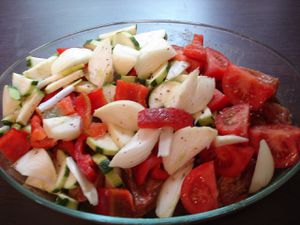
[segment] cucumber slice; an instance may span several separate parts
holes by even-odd
[[[169,64],[168,62],[162,65],[162,66],[158,68],[158,70],[153,73],[149,80],[146,81],[147,85],[150,86],[154,87],[158,85],[163,82],[167,75],[170,67],[169,68]]]
[[[101,154],[112,156],[114,156],[119,150],[118,146],[115,143],[109,134],[105,134],[105,135],[99,138],[96,138],[88,137],[86,142],[89,147],[95,151]]]
[[[195,120],[194,122],[195,126],[214,126],[214,118],[211,111],[207,106],[203,111],[200,112],[195,114],[194,116]]]
[[[112,45],[115,46],[118,44],[130,47],[134,49],[135,49],[139,50],[140,48],[139,44],[133,35],[128,32],[117,32],[112,38]]]
[[[138,55],[139,57],[139,52],[136,50],[124,45],[117,44],[114,48],[113,51],[112,55],[113,59],[113,64],[115,69],[118,74],[122,75],[126,75],[135,65],[137,61]]]
[[[13,98],[12,97],[10,94],[10,90],[9,92],[10,87],[9,85],[5,85],[3,90],[2,99],[2,111],[3,109],[2,113],[3,117],[6,117],[12,114],[14,114],[15,111],[20,108],[20,101]]]
[[[122,80],[133,83],[137,82],[137,77],[135,76],[121,76],[120,80]]]
[[[51,70],[52,65],[57,58],[57,56],[51,56],[51,57],[40,63],[39,63],[33,67],[23,72],[23,75],[29,78],[36,80],[41,80],[52,75]]]
[[[116,91],[116,86],[112,84],[107,84],[103,86],[103,93],[105,97],[105,98],[108,103],[114,101],[114,99]]]
[[[47,59],[43,58],[40,58],[31,56],[27,56],[29,57],[26,57],[26,64],[28,68],[31,68],[42,62],[43,62]]]
[[[78,92],[82,92],[88,94],[93,91],[97,88],[95,85],[88,81],[83,81],[81,82],[75,86],[75,91]]]
[[[20,123],[22,125],[26,125],[29,119],[32,115],[36,108],[43,98],[44,97],[44,93],[42,91],[35,87],[29,97],[27,97],[22,106],[19,114],[16,120],[16,122]]]
[[[12,86],[8,86],[8,91],[11,98],[13,98],[13,99],[18,101],[21,100],[21,96],[19,90]]]
[[[108,33],[100,34],[99,37],[101,39],[111,38],[110,39],[117,33],[122,32],[124,31],[129,33],[133,35],[135,35],[137,30],[137,25],[135,24],[121,29],[119,29]]]
[[[166,78],[168,80],[173,79],[178,76],[182,74],[189,66],[189,64],[187,62],[183,61],[173,61],[171,64],[171,65]]]
[[[108,130],[108,132],[111,136],[113,140],[119,148],[121,148],[129,142],[134,135],[134,131],[126,129],[123,128],[113,124],[109,123],[107,124]]]
[[[93,52],[88,64],[88,70],[89,74],[87,75],[87,79],[92,83],[98,87],[102,87],[104,83],[108,83],[113,81],[113,66],[112,51],[112,47],[110,41],[106,39],[100,42],[100,43]]]
[[[118,173],[116,168],[109,167],[110,161],[106,156],[100,154],[96,154],[92,157],[94,161],[98,166],[101,171],[105,176],[106,180],[106,182],[108,182],[110,187],[112,188],[116,188],[122,186],[123,186],[123,182],[119,174]]]
[[[48,85],[45,89],[46,93],[48,94],[53,92],[70,84],[76,80],[77,80],[84,76],[84,74],[82,70],[79,70],[67,76],[52,83]]]
[[[84,45],[84,47],[89,49],[94,50],[100,43],[100,41],[98,40],[93,39],[86,41],[86,43]]]
[[[0,129],[0,136],[4,135],[10,128],[10,126],[4,125],[6,126],[2,126]]]
[[[18,89],[19,93],[23,96],[30,94],[34,86],[37,85],[38,82],[27,78],[25,76],[15,73],[13,73],[12,80],[12,85]]]
[[[136,63],[135,67],[134,67],[137,73],[139,78],[147,79],[150,75],[158,69],[161,65],[165,63],[176,55],[176,52],[172,46],[168,44],[168,42],[163,39],[154,39],[153,41],[148,44],[140,50],[140,54]]]
[[[66,180],[63,188],[66,189],[73,189],[77,187],[78,186],[77,181],[75,177],[71,172],[71,170],[68,177]]]
[[[22,127],[20,124],[16,123],[12,125],[11,128],[16,128],[14,129],[20,130]]]
[[[74,199],[64,194],[60,193],[61,194],[57,194],[57,197],[55,201],[56,204],[64,206],[68,208],[75,209],[75,211],[78,207],[79,203]]]
[[[63,76],[66,76],[75,72],[79,70],[82,70],[85,66],[85,64],[78,64],[80,65],[76,65],[66,69],[59,73]]]
[[[55,187],[52,192],[55,193],[60,191],[63,187],[68,177],[69,177],[70,171],[66,164],[66,160],[67,156],[62,150],[57,150],[56,157],[56,162],[58,174],[56,182]]]
[[[140,33],[134,36],[135,38],[138,42],[141,48],[142,47],[143,47],[155,39],[167,39],[167,34],[165,30],[161,29],[162,30],[157,30],[148,32]]]
[[[3,125],[11,126],[12,124],[16,122],[17,117],[20,111],[20,108],[17,109],[17,110],[10,114],[4,117],[1,121]]]
[[[149,107],[152,108],[160,108],[165,106],[165,104],[173,94],[180,85],[180,83],[175,81],[167,81],[162,83],[153,90],[152,91],[150,94],[149,99]]]

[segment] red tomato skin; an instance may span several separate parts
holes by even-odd
[[[300,128],[294,126],[282,124],[275,125],[263,125],[251,127],[249,130],[249,134],[250,144],[258,151],[260,140],[264,139],[267,143],[272,153],[275,164],[275,168],[286,168],[291,166],[295,164],[299,161],[300,141]]]
[[[211,161],[200,165],[192,170],[185,178],[182,185],[181,192],[181,201],[184,207],[188,213],[193,214],[208,211],[214,209],[218,207],[218,194],[216,182],[215,172],[214,165],[213,161]]]
[[[179,129],[188,126],[192,126],[193,124],[193,119],[192,115],[180,109],[174,108],[146,108],[138,113],[138,124],[139,128],[159,128],[167,126],[172,127],[175,129]]]
[[[166,180],[169,176],[169,174],[162,168],[160,167],[162,166],[158,166],[154,168],[153,168],[151,172],[151,176],[153,179],[160,180]]]
[[[203,46],[204,40],[204,36],[201,34],[194,34],[192,42],[192,45],[199,46]]]
[[[66,152],[68,154],[72,156],[72,158],[76,159],[75,158],[75,149],[73,141],[64,141],[60,140],[58,143],[57,148],[62,150]]]
[[[92,113],[93,111],[105,105],[106,103],[107,105],[107,102],[103,93],[103,92],[102,88],[98,89],[97,89],[88,94],[89,99],[90,99]]]
[[[260,112],[267,124],[290,124],[292,123],[291,119],[291,115],[288,109],[281,105],[277,103],[273,102],[266,102],[262,107]]]
[[[215,120],[215,124],[217,131],[218,129],[219,134],[224,135],[232,134],[240,136],[247,137],[248,136],[248,132],[250,117],[250,109],[248,104],[238,104],[240,105],[235,105],[224,109],[216,116]]]
[[[91,104],[88,96],[84,93],[80,93],[80,95],[76,97],[75,98],[74,102],[75,108],[75,110],[81,118],[82,122],[83,130],[88,129],[91,123],[92,118],[91,113]]]
[[[116,102],[118,100],[130,100],[139,103],[145,107],[147,107],[147,98],[149,91],[149,89],[143,85],[141,84],[134,83],[128,82],[121,80],[117,80],[116,91],[115,98]]]
[[[230,64],[224,74],[222,81],[222,88],[224,93],[229,99],[232,104],[249,103],[251,110],[257,110],[270,98],[275,95],[279,83],[278,79],[266,74],[253,70],[244,67],[240,67]]]
[[[183,51],[184,55],[185,55],[190,58],[194,59],[201,62],[205,62],[206,60],[206,51],[204,47],[200,46],[196,46],[191,44],[184,47]]]
[[[57,48],[57,53],[60,55],[61,54],[69,48]]]
[[[97,206],[95,208],[95,212],[99,214],[111,216],[128,217],[133,217],[135,212],[135,208],[133,198],[131,194],[127,189],[111,188],[112,189],[104,188],[99,188],[98,191],[99,202]]]
[[[216,170],[217,174],[222,176],[229,177],[236,177],[240,175],[245,169],[249,163],[255,151],[254,147],[249,146],[235,145],[227,145],[225,146],[219,147],[215,149],[216,154],[215,165]]]
[[[70,96],[68,96],[66,97],[57,103],[56,107],[58,108],[59,112],[63,115],[69,115],[75,113],[75,108],[74,110],[73,102]]]
[[[31,148],[31,147],[30,143],[28,139],[28,135],[26,132],[18,130],[14,128],[12,128],[1,137],[0,138],[0,150],[6,157],[8,159],[13,162],[17,161],[18,159],[28,152]]]
[[[228,97],[222,93],[222,92],[217,89],[215,89],[214,94],[211,101],[209,102],[207,106],[209,107],[211,111],[218,111],[224,108],[230,104]]]
[[[135,180],[137,185],[143,185],[145,182],[147,177],[151,170],[160,165],[162,161],[160,160],[162,159],[153,154],[151,154],[148,158],[141,163],[135,167],[133,169]]]
[[[76,200],[81,203],[82,202],[88,201],[87,200],[87,199],[84,195],[80,187],[75,187],[77,188],[70,189],[68,192],[68,193],[70,197],[75,199]]]
[[[103,123],[96,122],[92,122],[88,129],[86,130],[86,134],[91,137],[100,137],[104,135],[105,135],[105,134],[107,130],[107,126]]]
[[[211,48],[206,47],[206,62],[204,68],[204,74],[207,76],[215,78],[217,80],[222,80],[222,78],[227,68],[230,63],[229,59],[220,52]]]

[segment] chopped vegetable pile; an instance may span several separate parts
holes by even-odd
[[[0,152],[13,163],[13,167],[26,178],[24,185],[43,190],[56,196],[56,203],[74,209],[89,208],[91,212],[110,216],[133,217],[142,217],[155,210],[157,217],[172,217],[179,201],[188,214],[201,213],[239,201],[267,186],[271,181],[276,169],[291,167],[299,161],[300,138],[300,128],[292,125],[290,112],[277,101],[275,96],[279,83],[278,79],[258,71],[236,65],[220,52],[204,45],[204,36],[196,33],[190,43],[185,46],[170,45],[167,41],[167,33],[163,29],[136,34],[137,26],[132,26],[101,35],[97,38],[86,42],[83,47],[59,48],[55,54],[48,58],[27,57],[28,69],[21,74],[12,73],[12,85],[5,85],[3,92],[3,115],[0,142]]]

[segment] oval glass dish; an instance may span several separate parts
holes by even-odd
[[[203,24],[177,21],[130,21],[104,25],[88,29],[68,35],[46,44],[28,53],[28,55],[39,57],[48,57],[55,53],[56,48],[81,46],[89,39],[95,38],[100,34],[119,29],[132,24],[138,24],[138,32],[142,32],[160,29],[165,29],[168,34],[168,39],[171,44],[184,45],[190,42],[194,33],[199,33],[205,36],[204,44],[220,51],[224,54],[234,63],[238,65],[244,66],[270,74],[280,79],[280,84],[277,96],[280,102],[290,110],[293,116],[293,123],[299,125],[300,123],[299,104],[300,100],[300,90],[298,87],[300,80],[299,74],[289,61],[269,47],[249,38],[228,30]],[[282,185],[298,171],[300,167],[299,163],[290,168],[277,172],[271,183],[265,188],[259,192],[239,202],[207,212],[193,215],[187,215],[175,214],[174,217],[161,219],[157,218],[122,218],[99,215],[87,212],[74,210],[60,206],[51,201],[51,196],[40,191],[22,186],[23,178],[14,171],[9,163],[1,154],[0,157],[0,174],[4,179],[20,192],[38,203],[65,214],[87,220],[101,223],[114,224],[181,224],[204,221],[231,213],[249,205],[263,198],[271,193]],[[0,81],[0,87],[2,91],[4,85],[11,82],[11,76],[13,72],[23,72],[26,68],[26,58],[22,57],[1,74]],[[2,112],[2,103],[0,109]]]

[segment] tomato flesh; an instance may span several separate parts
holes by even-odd
[[[227,145],[215,149],[216,155],[215,163],[216,169],[217,174],[222,176],[231,177],[235,177],[240,175],[245,169],[249,163],[255,151],[251,146],[231,145]]]
[[[81,118],[82,122],[83,130],[88,129],[91,123],[92,116],[91,115],[91,103],[88,96],[84,93],[80,93],[80,95],[75,98],[74,102],[75,106],[75,110]]]
[[[57,53],[60,55],[61,54],[69,48],[57,48]]]
[[[147,107],[147,98],[149,91],[149,89],[143,85],[141,84],[134,83],[128,82],[121,80],[117,80],[115,99],[116,100],[129,100],[134,101],[139,103],[145,107]]]
[[[218,129],[219,134],[224,135],[232,134],[240,136],[247,137],[248,136],[248,132],[250,116],[250,109],[248,104],[238,104],[240,105],[235,105],[224,109],[216,116],[215,120],[215,124],[217,131]]]
[[[92,122],[88,129],[86,130],[86,134],[91,137],[100,137],[104,135],[105,135],[105,134],[107,130],[107,126],[103,123],[96,122]]]
[[[222,83],[223,93],[227,96],[232,104],[248,103],[253,110],[257,110],[271,97],[275,94],[278,86],[278,79],[258,71],[252,70],[244,67],[240,67],[230,64],[223,76]]]
[[[0,150],[6,157],[8,159],[13,162],[17,161],[18,159],[28,152],[31,148],[30,142],[29,142],[27,133],[23,131],[17,130],[14,128],[12,128],[0,138]]]
[[[205,62],[206,60],[206,51],[204,47],[200,46],[196,46],[192,44],[184,47],[183,51],[184,55],[185,55],[190,58],[194,59],[201,62]]]
[[[207,77],[208,76],[212,77],[218,80],[222,80],[222,78],[230,62],[227,57],[226,58],[223,54],[216,50],[207,47],[206,50],[206,60],[204,73]]]
[[[204,40],[204,36],[201,34],[194,34],[192,42],[192,45],[201,46],[203,46]]]
[[[251,145],[253,145],[258,151],[260,140],[264,139],[267,143],[272,153],[275,164],[275,168],[285,168],[289,167],[293,165],[299,161],[300,141],[300,128],[294,126],[281,124],[275,125],[263,125],[251,127],[249,130],[249,136]]]
[[[98,191],[99,202],[98,204],[95,208],[95,212],[99,214],[111,216],[128,217],[133,217],[135,210],[133,198],[130,192],[126,189],[110,188],[112,189],[106,188],[99,188]]]
[[[218,194],[215,175],[214,164],[212,160],[199,166],[193,169],[185,178],[182,185],[181,192],[181,201],[183,205],[187,212],[193,214],[208,211],[214,209],[218,207]]]
[[[209,102],[207,106],[209,107],[211,111],[217,111],[222,109],[230,104],[228,97],[222,93],[222,92],[217,89],[215,89],[214,94],[211,101]]]
[[[88,94],[88,96],[90,100],[91,104],[91,108],[92,112],[97,109],[105,105],[106,103],[107,105],[107,102],[103,93],[103,92],[102,88],[98,89],[97,89]]]
[[[143,110],[138,113],[138,126],[141,128],[159,128],[167,126],[172,127],[175,129],[179,129],[188,126],[192,126],[193,124],[193,119],[192,115],[180,109],[174,108],[148,108]]]
[[[69,115],[75,113],[75,108],[74,110],[73,102],[70,96],[69,96],[67,97],[66,97],[57,103],[56,106],[60,113],[60,114],[65,115]]]

